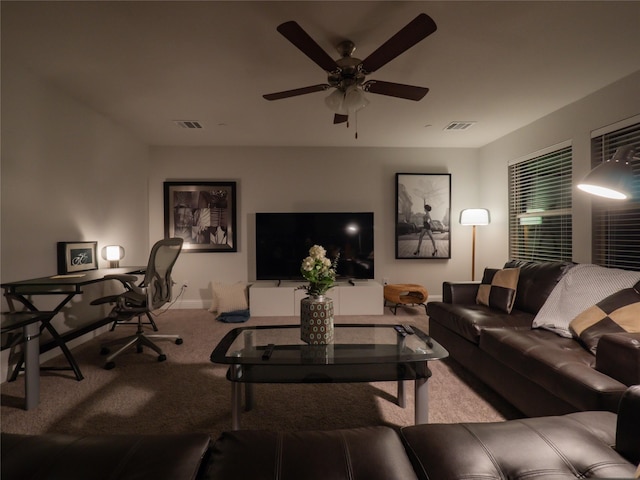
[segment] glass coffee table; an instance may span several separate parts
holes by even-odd
[[[427,362],[446,358],[449,354],[442,346],[416,327],[405,331],[401,325],[387,324],[335,324],[334,341],[328,345],[309,345],[300,340],[300,325],[258,326],[235,328],[228,333],[213,350],[210,358],[213,363],[230,365],[226,376],[232,387],[232,429],[239,430],[243,384],[245,392],[245,410],[251,410],[253,406],[253,383],[336,383],[398,381],[398,406],[405,407],[404,381],[413,380],[415,384],[415,424],[428,423],[428,380],[431,375]]]

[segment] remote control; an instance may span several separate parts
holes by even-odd
[[[413,335],[415,333],[413,329],[410,325],[403,325],[404,330],[410,335]]]
[[[397,332],[400,335],[404,337],[408,334],[407,333],[403,327],[399,325],[395,326],[394,327],[394,328]]]
[[[268,344],[262,356],[262,360],[269,360],[273,352],[275,345],[273,344]]]

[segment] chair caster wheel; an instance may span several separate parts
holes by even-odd
[[[175,340],[175,344],[178,345],[184,344],[183,343],[183,339],[181,338],[179,338]]]
[[[102,347],[100,351],[100,355],[106,355],[110,353],[110,349],[106,347]]]
[[[166,360],[167,358],[165,354],[162,354],[158,356],[158,362],[162,362]]]
[[[115,362],[108,362],[104,365],[104,369],[106,370],[110,370],[114,368],[115,366]]]

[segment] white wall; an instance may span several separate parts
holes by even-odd
[[[386,277],[392,283],[417,283],[425,285],[432,296],[440,296],[442,279],[465,279],[470,277],[471,233],[468,228],[452,224],[452,260],[396,260],[394,240],[395,206],[395,173],[452,173],[452,218],[456,219],[460,208],[476,205],[479,195],[477,151],[472,149],[330,148],[181,148],[153,147],[151,151],[152,170],[150,174],[149,197],[150,211],[149,234],[152,239],[162,237],[164,231],[163,182],[181,180],[216,180],[237,182],[239,248],[237,253],[184,253],[179,259],[174,271],[177,282],[188,280],[189,285],[181,306],[208,307],[211,281],[255,281],[255,212],[320,211],[373,211],[375,226],[375,277],[379,281]]]
[[[2,282],[52,275],[57,272],[56,241],[96,240],[99,247],[113,243],[126,246],[125,261],[134,264],[146,264],[149,246],[148,233],[148,147],[105,117],[87,108],[49,84],[3,58],[2,67],[1,261],[0,278]],[[105,288],[87,288],[86,295],[75,298],[59,317],[54,320],[61,330],[72,328],[85,321],[103,317],[103,309],[87,306],[88,301],[101,295]],[[33,298],[40,309],[52,308],[61,298]],[[8,350],[2,354],[3,380]],[[7,311],[7,303],[2,297],[2,310]]]
[[[481,205],[491,210],[491,226],[478,228],[478,244],[479,268],[502,265],[508,258],[508,183],[507,166],[509,162],[562,142],[571,141],[573,149],[573,171],[574,185],[589,172],[591,163],[590,146],[591,132],[640,114],[640,71],[629,76],[597,92],[557,111],[480,149],[480,165],[479,176],[482,187],[480,194]],[[584,263],[591,261],[591,202],[598,200],[574,188],[573,202],[573,261]]]
[[[440,296],[442,280],[462,280],[470,278],[471,230],[456,223],[460,209],[477,206],[491,209],[492,225],[478,228],[477,273],[485,266],[499,266],[508,258],[507,199],[507,162],[565,140],[573,141],[575,164],[574,178],[578,179],[589,170],[589,132],[640,113],[640,72],[480,149],[258,148],[203,148],[149,147],[136,140],[131,133],[51,85],[2,58],[1,264],[0,281],[12,281],[56,273],[56,241],[97,240],[100,246],[116,242],[126,248],[125,264],[146,264],[150,244],[164,235],[163,182],[169,180],[232,180],[238,182],[238,229],[239,249],[237,253],[186,253],[179,258],[175,272],[177,281],[189,280],[185,300],[177,306],[201,308],[209,306],[211,280],[254,280],[254,214],[258,211],[365,210],[375,212],[376,279],[425,284],[433,298]],[[452,260],[398,260],[394,259],[395,172],[452,173]],[[574,205],[574,260],[584,262],[590,259],[590,200],[576,193]],[[89,289],[56,320],[65,329],[103,313],[85,304],[102,292]]]

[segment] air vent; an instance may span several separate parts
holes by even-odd
[[[451,131],[459,131],[466,130],[473,126],[477,122],[473,121],[453,121],[444,128],[444,130]]]
[[[193,121],[175,120],[174,123],[179,126],[183,128],[194,129],[199,129],[203,128],[199,121]]]

